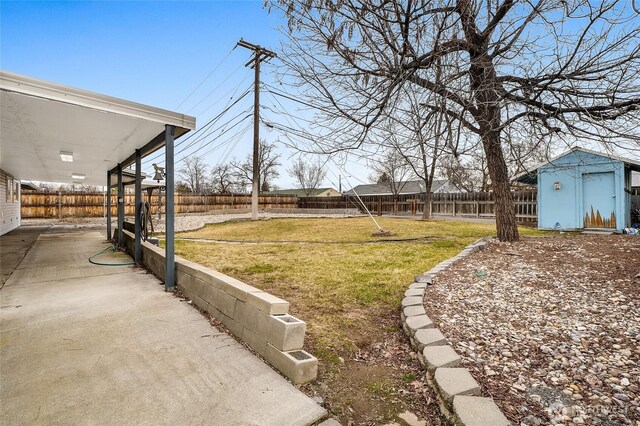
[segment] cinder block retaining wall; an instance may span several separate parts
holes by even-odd
[[[185,297],[189,298],[194,304],[224,324],[232,334],[241,339],[284,375],[297,384],[305,383],[315,379],[317,375],[317,358],[302,349],[307,323],[288,314],[289,303],[283,300],[224,274],[176,256],[175,260],[176,270],[176,284]],[[165,276],[165,260],[164,249],[142,241],[142,264],[163,281]],[[134,253],[134,234],[124,227],[125,244],[129,253]]]
[[[428,303],[428,287],[433,284],[435,276],[458,260],[463,258],[475,251],[482,250],[488,245],[486,241],[480,240],[467,247],[455,257],[442,262],[423,274],[415,277],[414,281],[406,292],[401,304],[401,318],[404,329],[423,366],[427,369],[427,381],[436,393],[442,413],[452,424],[464,426],[505,426],[511,424],[491,398],[481,396],[481,387],[471,375],[468,369],[459,367],[462,362],[461,358],[447,342],[446,338],[435,326],[433,322],[426,314],[424,303]]]

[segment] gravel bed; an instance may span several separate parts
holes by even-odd
[[[483,388],[483,394],[492,396],[503,411],[515,424],[531,425],[552,424],[586,424],[601,425],[640,424],[640,237],[621,235],[586,235],[574,236],[565,234],[551,237],[524,238],[516,243],[492,243],[486,251],[476,253],[440,273],[424,295],[427,313],[450,341]]]
[[[175,232],[180,232],[194,230],[201,228],[207,224],[221,223],[228,221],[250,219],[251,213],[234,213],[232,214],[186,214],[176,215],[174,224],[175,228]],[[75,219],[63,219],[62,221],[55,219],[26,219],[22,221],[24,226],[40,226],[44,225],[63,226],[72,226],[79,229],[102,227],[106,227],[106,219],[102,218],[79,218]],[[352,215],[338,214],[317,214],[295,213],[278,213],[260,212],[258,217],[262,220],[281,218],[319,218],[323,217],[332,218],[354,217]],[[157,233],[163,233],[165,229],[164,216],[160,221],[155,214],[153,220],[154,231]],[[125,219],[132,222],[135,218],[127,216]],[[112,220],[112,226],[116,226],[118,220]]]

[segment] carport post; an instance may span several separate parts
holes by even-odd
[[[174,211],[174,136],[175,126],[171,125],[165,125],[165,174],[166,172],[165,181],[166,192],[165,199],[165,222],[166,240],[165,257],[166,261],[165,268],[165,291],[172,291],[175,284],[175,260]]]
[[[107,171],[107,190],[106,209],[107,231],[107,240],[110,240],[112,238],[111,221],[111,171]]]
[[[125,214],[124,209],[124,189],[122,177],[122,167],[120,163],[117,166],[117,210],[118,218],[117,222],[118,232],[118,245],[123,246],[124,244],[124,233],[123,235],[124,217]]]
[[[143,211],[142,205],[141,168],[141,154],[140,149],[136,149],[135,152],[135,221],[135,235],[134,258],[135,263],[141,263],[142,259],[141,234],[141,215]]]

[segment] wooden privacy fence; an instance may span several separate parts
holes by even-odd
[[[31,218],[100,217],[106,216],[107,195],[103,193],[55,192],[40,192],[22,191],[21,198],[21,210],[22,218]],[[202,213],[217,210],[248,209],[251,205],[251,195],[241,194],[210,194],[206,195],[190,194],[175,194],[175,210],[176,214],[185,213]],[[260,208],[298,208],[297,196],[278,195],[266,195],[258,197]],[[151,197],[143,190],[143,200],[150,203],[152,213],[157,213],[159,204],[158,193],[156,189]],[[135,194],[126,193],[125,198],[125,215],[130,216],[134,215]],[[117,198],[116,194],[111,194],[111,215],[117,215]],[[162,197],[163,207],[165,198],[163,192]]]
[[[432,194],[431,205],[431,211],[433,215],[459,216],[493,218],[495,214],[494,194],[490,192],[475,192],[473,193],[452,193]],[[521,222],[536,222],[538,213],[537,208],[537,190],[529,190],[525,191],[516,191],[512,192],[515,205],[517,220]]]
[[[424,202],[424,194],[402,194],[395,198],[391,195],[361,196],[362,204],[356,196],[322,197],[297,197],[293,195],[264,195],[259,197],[259,204],[262,209],[276,208],[285,209],[351,209],[356,208],[365,213],[364,205],[373,214],[422,214]],[[23,191],[21,195],[21,214],[25,218],[106,217],[106,193],[56,192],[39,192]],[[431,211],[433,215],[480,217],[495,217],[493,194],[484,192],[475,193],[448,193],[431,195]],[[175,194],[176,213],[203,213],[218,210],[249,209],[251,204],[251,194],[211,194],[207,195],[189,194]],[[522,222],[537,222],[537,199],[535,190],[513,192],[517,219]],[[152,214],[157,214],[159,203],[158,193],[156,189],[150,199],[146,191],[142,191],[144,202],[150,202]],[[126,193],[125,198],[125,215],[130,216],[134,214],[134,194]],[[111,212],[114,217],[117,213],[116,194],[111,194]],[[164,205],[164,193],[161,199]]]
[[[360,196],[360,200],[355,196],[329,197],[306,197],[298,199],[298,207],[303,208],[334,209],[339,208],[358,208],[361,212],[365,213],[364,205],[373,214],[421,214],[423,210],[425,194],[401,194],[396,197],[389,195]],[[488,218],[495,217],[493,193],[483,192],[473,193],[441,193],[431,194],[430,210],[433,215],[460,216]],[[521,222],[537,222],[537,191],[533,190],[512,192],[514,199],[517,219]]]

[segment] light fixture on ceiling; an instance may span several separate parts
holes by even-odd
[[[73,179],[82,180],[86,178],[86,174],[72,173],[72,177]]]
[[[74,160],[73,153],[71,152],[64,151],[60,151],[60,157],[63,162],[73,162]]]

